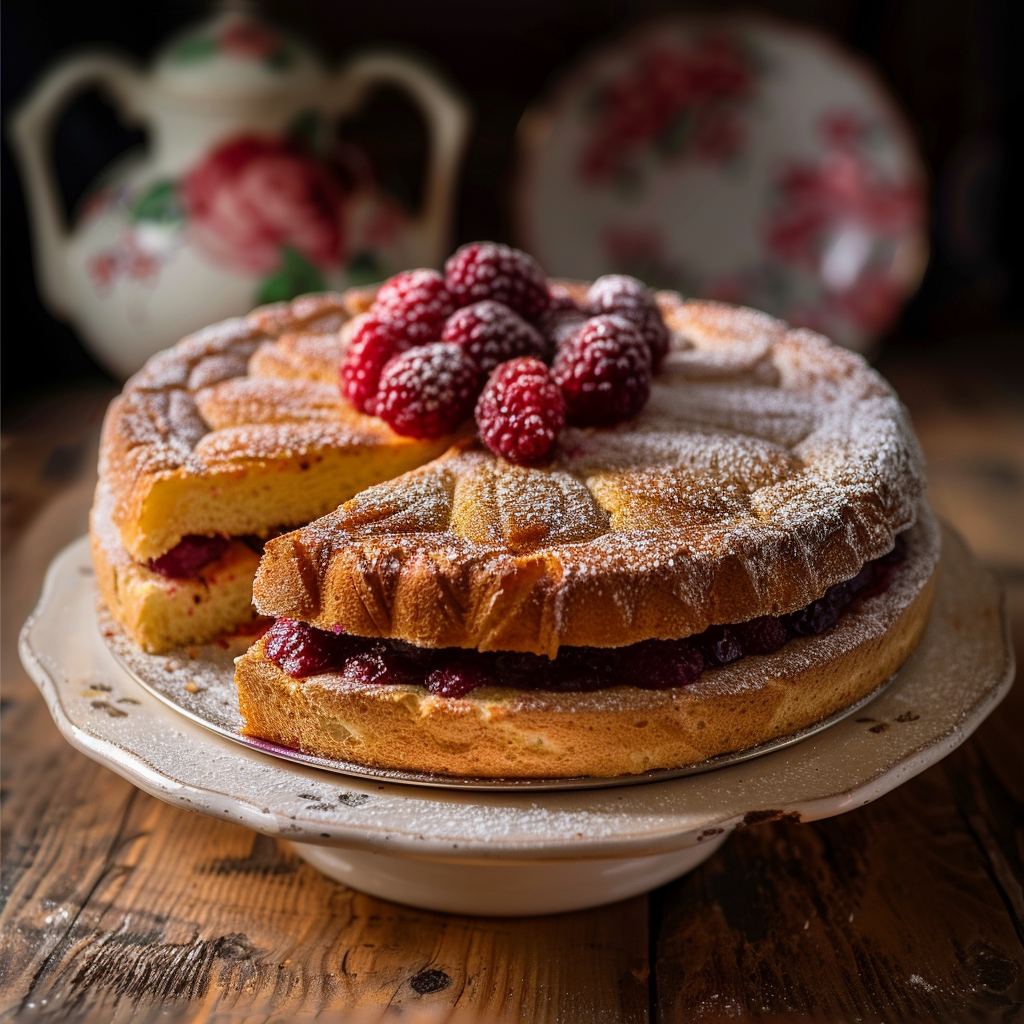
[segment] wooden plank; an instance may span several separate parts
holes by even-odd
[[[18,760],[35,782],[14,778],[5,812],[4,877],[6,905],[0,918],[0,1017],[31,1009],[53,1020],[123,1021],[145,1019],[158,1010],[187,1013],[190,1021],[302,1020],[327,1011],[378,1018],[385,1009],[407,1011],[404,1019],[466,1017],[499,1021],[598,1020],[640,1022],[647,1020],[647,927],[645,899],[584,913],[541,919],[476,919],[416,911],[359,894],[321,876],[275,840],[161,804],[71,750]]]
[[[779,823],[739,833],[705,866],[651,899],[657,904],[656,1021],[718,1021],[747,1014],[763,1019],[943,1021],[1014,1020],[1024,1007],[1024,950],[988,864],[955,799],[950,779],[964,769],[965,759],[953,758],[864,809],[812,825]]]

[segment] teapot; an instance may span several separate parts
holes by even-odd
[[[384,52],[363,54],[331,74],[302,42],[244,11],[227,11],[182,33],[161,51],[148,75],[117,56],[96,52],[72,58],[49,73],[12,118],[12,139],[26,187],[33,234],[36,277],[43,299],[56,315],[73,323],[94,355],[118,376],[128,376],[156,352],[206,324],[246,312],[258,303],[287,299],[301,293],[376,281],[411,266],[438,266],[447,251],[454,190],[470,120],[466,104],[425,67],[407,57]],[[333,121],[359,107],[373,85],[390,84],[406,91],[424,114],[429,140],[423,208],[416,218],[376,186],[364,155],[331,145]],[[49,147],[56,116],[73,93],[92,84],[105,89],[126,120],[148,127],[149,149],[113,163],[90,189],[71,227],[66,224],[50,164]]]

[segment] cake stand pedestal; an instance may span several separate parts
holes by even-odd
[[[355,889],[386,899],[416,907],[454,913],[493,916],[525,916],[565,912],[626,899],[659,886],[690,871],[713,854],[728,837],[724,833],[701,844],[666,853],[637,857],[578,860],[481,860],[426,858],[294,842],[290,844],[297,854],[326,875]]]

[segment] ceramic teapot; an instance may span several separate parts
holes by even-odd
[[[302,43],[246,12],[222,13],[171,41],[147,75],[120,58],[100,53],[82,55],[55,68],[12,119],[12,137],[26,185],[33,228],[37,282],[53,313],[74,323],[96,357],[119,376],[136,371],[150,355],[204,325],[248,311],[254,304],[290,298],[299,293],[379,280],[409,266],[437,266],[446,253],[454,189],[469,122],[467,107],[429,71],[407,57],[384,53],[362,55],[331,75]],[[331,143],[333,121],[358,107],[372,86],[385,83],[404,89],[421,108],[430,136],[422,214],[415,217],[375,187],[365,157]],[[56,116],[73,93],[91,84],[105,88],[126,119],[148,127],[149,150],[113,164],[90,190],[71,227],[66,225],[47,154]]]

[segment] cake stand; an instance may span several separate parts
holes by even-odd
[[[97,624],[95,586],[86,538],[74,542],[52,561],[38,606],[21,631],[21,660],[38,685],[60,731],[76,748],[161,799],[287,840],[310,864],[356,889],[413,906],[459,913],[518,916],[569,911],[620,900],[654,888],[690,870],[713,853],[734,829],[781,818],[802,822],[834,815],[872,801],[939,760],[965,740],[1008,691],[1014,670],[1006,610],[998,581],[972,557],[958,536],[946,529],[935,604],[923,640],[889,687],[860,711],[794,745],[710,772],[630,787],[552,791],[452,790],[341,776],[240,745],[180,713],[140,684],[113,656]]]

